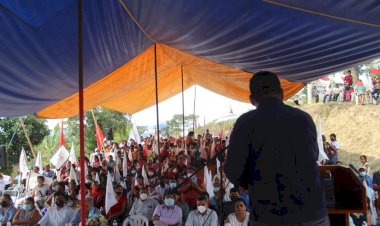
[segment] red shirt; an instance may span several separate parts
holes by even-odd
[[[123,203],[126,202],[127,204],[127,197],[123,195],[122,195],[114,206],[113,205],[107,214],[107,216],[110,216],[118,212],[122,209]]]
[[[347,86],[351,86],[353,83],[353,79],[352,75],[347,75],[343,78],[344,82],[344,85]]]

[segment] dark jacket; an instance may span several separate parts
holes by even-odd
[[[268,224],[285,223],[296,223],[313,221],[321,219],[327,216],[327,210],[323,191],[321,185],[317,163],[318,151],[316,129],[311,117],[306,113],[300,110],[286,105],[278,98],[266,98],[257,109],[244,114],[238,119],[231,135],[225,170],[226,175],[231,182],[244,186],[248,185],[252,206],[251,217],[255,221]]]

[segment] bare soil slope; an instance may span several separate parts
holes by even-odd
[[[360,155],[367,155],[368,161],[371,165],[372,171],[380,169],[380,105],[371,105],[357,106],[351,103],[343,103],[339,104],[335,103],[330,103],[328,104],[318,104],[304,105],[299,107],[310,114],[316,123],[318,115],[321,115],[322,123],[322,130],[327,139],[329,140],[329,134],[334,133],[337,135],[337,139],[341,144],[341,150],[339,154],[339,158],[345,166],[351,163],[356,166],[360,165],[359,158]]]

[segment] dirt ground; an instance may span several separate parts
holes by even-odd
[[[378,170],[380,169],[380,105],[369,105],[357,106],[352,103],[340,103],[342,104],[333,103],[325,104],[319,103],[301,106],[300,108],[310,114],[316,123],[318,115],[321,115],[322,125],[322,132],[329,141],[329,134],[334,133],[337,135],[337,139],[341,144],[341,150],[339,153],[339,160],[343,162],[343,165],[353,164],[354,166],[358,167],[360,163],[359,158],[360,155],[366,155],[371,166],[371,171]]]

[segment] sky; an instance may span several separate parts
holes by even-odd
[[[254,108],[251,104],[239,102],[215,93],[197,85],[190,88],[184,91],[185,107],[185,115],[192,114],[194,110],[194,94],[196,88],[195,114],[199,116],[199,120],[202,125],[204,121],[207,123],[230,114],[230,108],[232,109],[233,113],[239,115]],[[180,92],[178,95],[172,97],[165,101],[164,101],[159,104],[159,120],[161,124],[169,120],[176,114],[182,114],[182,96]],[[156,105],[148,108],[132,115],[132,122],[139,126],[149,126],[151,127],[156,125]],[[56,124],[61,121],[58,119],[48,119],[48,128],[53,129]]]

